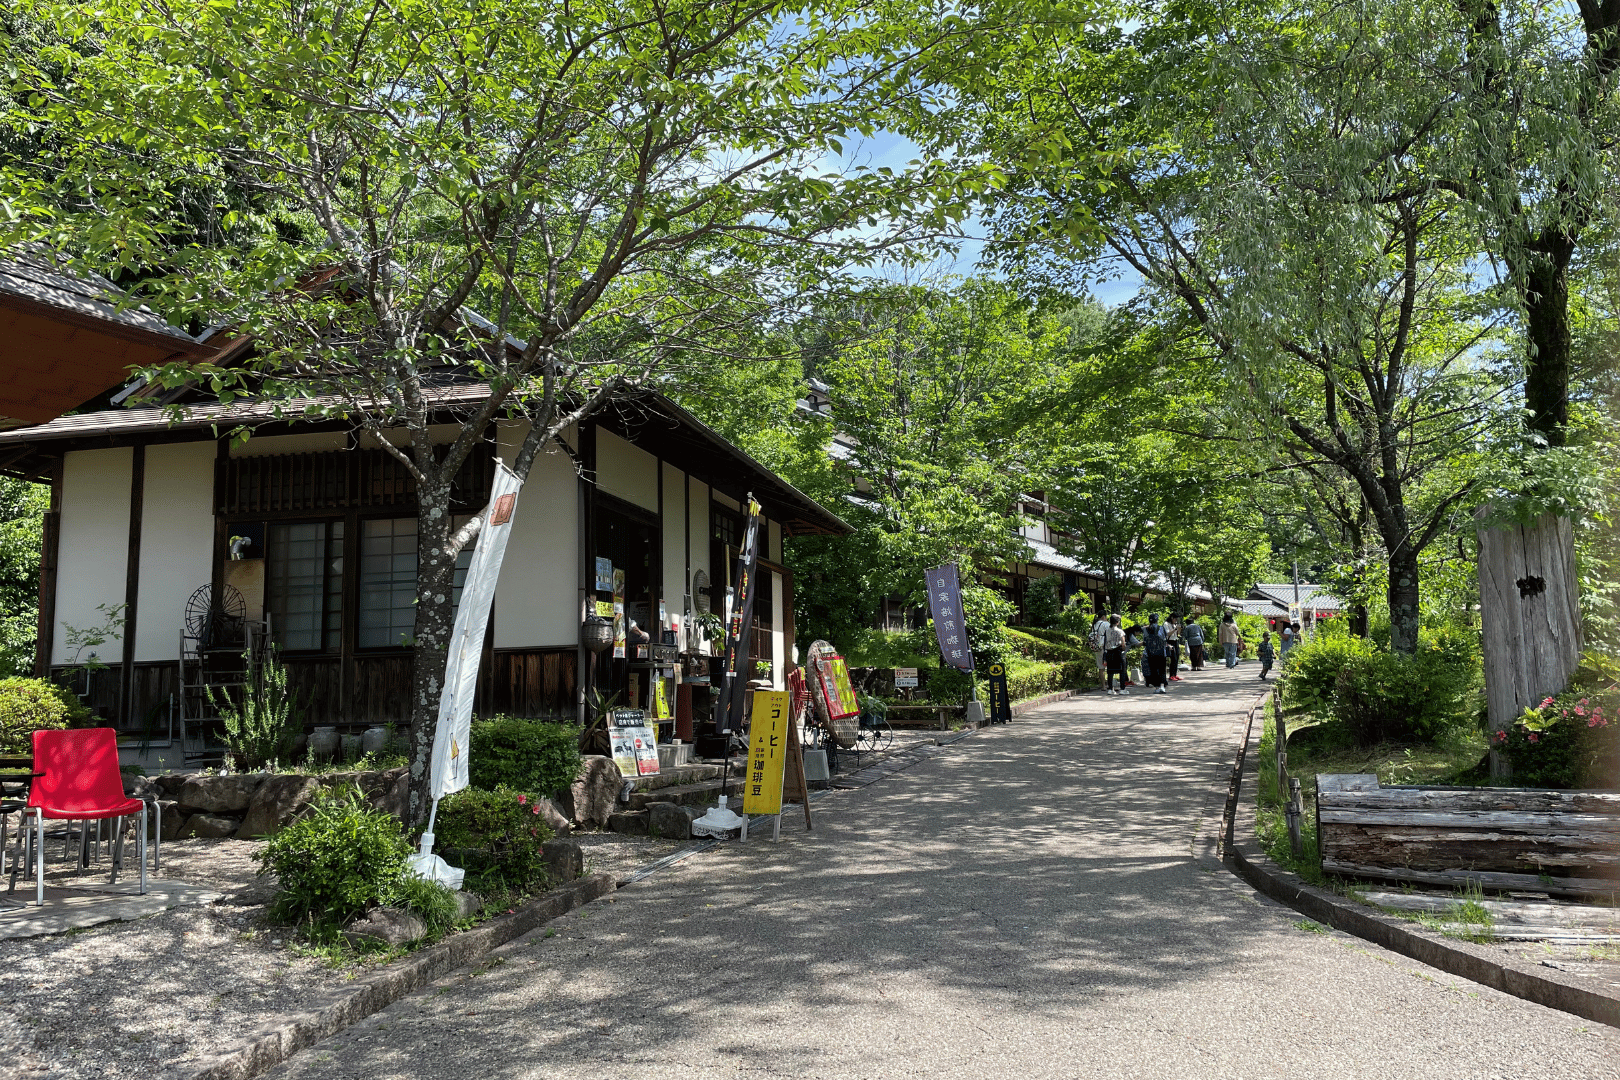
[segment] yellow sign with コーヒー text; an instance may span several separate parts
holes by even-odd
[[[782,813],[784,772],[787,759],[791,716],[790,695],[787,691],[761,691],[754,692],[750,720],[750,736],[748,762],[745,775],[743,813],[748,814],[775,815]]]

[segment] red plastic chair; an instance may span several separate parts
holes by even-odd
[[[29,813],[35,817],[36,905],[44,905],[44,820],[100,820],[139,815],[140,893],[146,893],[147,804],[143,800],[125,796],[119,766],[116,730],[109,728],[71,730],[45,730],[33,732],[34,768],[37,777],[31,787],[24,816],[25,830]],[[117,870],[115,861],[112,879],[116,881]]]

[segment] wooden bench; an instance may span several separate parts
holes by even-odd
[[[1317,833],[1324,871],[1355,877],[1390,879],[1451,886],[1474,884],[1487,888],[1584,895],[1620,893],[1620,793],[1503,788],[1381,787],[1374,774],[1323,774],[1317,776]]]
[[[925,715],[915,717],[894,715],[898,713],[912,713],[925,714],[931,712],[937,714],[937,725],[940,730],[948,729],[949,713],[965,713],[965,706],[955,705],[921,704],[891,704],[887,706],[886,715],[892,727],[928,727],[933,722]]]

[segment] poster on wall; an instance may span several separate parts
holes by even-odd
[[[610,737],[613,759],[623,777],[657,774],[660,770],[656,746],[656,736],[644,711],[639,709],[615,709],[612,714]]]
[[[595,560],[595,590],[599,592],[612,592],[614,588],[614,569],[611,559],[598,556]]]

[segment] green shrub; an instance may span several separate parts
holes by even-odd
[[[1352,658],[1337,674],[1331,708],[1333,720],[1356,745],[1365,747],[1384,742],[1433,742],[1462,719],[1457,708],[1459,696],[1467,684],[1472,671],[1458,665],[1439,650],[1421,650],[1412,656],[1383,652]]]
[[[1323,715],[1329,712],[1339,674],[1346,666],[1371,656],[1374,650],[1370,642],[1363,638],[1330,636],[1318,636],[1291,649],[1281,671],[1286,677],[1283,694],[1287,705]],[[1213,642],[1214,634],[1210,633],[1209,638]]]
[[[288,675],[273,646],[267,652],[263,662],[254,672],[254,678],[239,704],[222,695],[217,700],[211,687],[204,688],[210,703],[217,709],[225,731],[225,742],[236,768],[245,771],[288,760],[303,726],[303,712],[288,684]],[[244,665],[252,658],[244,653]]]
[[[971,694],[972,682],[970,674],[951,667],[942,667],[930,672],[926,686],[928,700],[937,704],[962,705]]]
[[[1056,575],[1031,580],[1025,590],[1024,601],[1025,614],[1029,627],[1048,628],[1055,625],[1064,606],[1061,598],[1062,578]]]
[[[1013,651],[1028,659],[1049,663],[1062,663],[1086,660],[1094,663],[1094,658],[1088,650],[1084,650],[1065,635],[1059,635],[1049,631],[1042,631],[1038,636],[1029,632],[1030,628],[1009,628],[1004,629],[1004,637]]]
[[[540,812],[537,796],[500,786],[493,790],[463,789],[440,802],[435,828],[437,843],[446,860],[465,869],[470,883],[480,892],[493,887],[522,890],[545,884],[545,865],[542,845],[553,836]]]
[[[569,786],[577,778],[581,763],[578,727],[565,723],[507,717],[496,717],[471,724],[469,740],[469,779],[472,786],[488,791],[506,787],[519,791],[551,794]]]
[[[1061,663],[1046,663],[1015,661],[1008,665],[1008,686],[1010,700],[1017,701],[1066,689],[1074,689],[1096,683],[1096,669],[1094,659],[1088,656],[1086,660]]]
[[[1527,787],[1612,789],[1620,785],[1620,694],[1575,691],[1544,700],[1538,709],[1526,709],[1508,730],[1495,733],[1491,743],[1511,764],[1513,783]]]
[[[315,936],[332,933],[370,908],[389,901],[397,894],[410,851],[400,822],[391,815],[371,809],[353,785],[341,785],[321,793],[308,814],[272,837],[256,857],[263,867],[260,874],[273,874],[278,890],[269,910],[273,917],[286,922],[307,924]]]
[[[94,716],[72,691],[46,680],[20,677],[0,678],[0,753],[25,754],[32,752],[32,732],[38,730],[53,730],[85,726]]]

